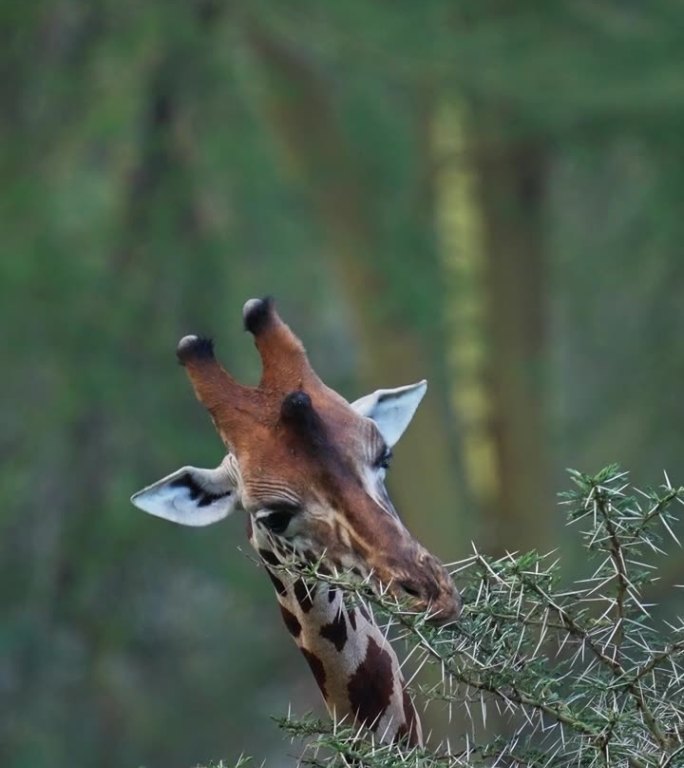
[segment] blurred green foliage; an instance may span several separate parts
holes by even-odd
[[[0,160],[0,319],[5,343],[0,441],[0,763],[11,768],[145,765],[184,766],[246,751],[288,759],[269,714],[317,703],[316,692],[278,623],[268,584],[235,545],[245,543],[239,519],[207,531],[178,530],[137,513],[128,503],[130,492],[183,464],[216,465],[222,450],[173,359],[175,341],[190,330],[211,333],[234,374],[250,382],[258,377],[257,361],[240,329],[239,308],[249,296],[275,293],[285,318],[301,335],[321,376],[348,396],[429,376],[431,392],[398,454],[391,485],[400,509],[417,535],[447,560],[464,555],[472,536],[492,551],[560,543],[549,510],[562,467],[618,461],[638,468],[637,482],[677,463],[682,451],[683,322],[684,9],[675,3],[445,2],[276,2],[9,0],[2,5]]]

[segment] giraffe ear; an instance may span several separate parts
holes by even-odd
[[[392,447],[399,439],[409,424],[427,389],[427,381],[423,380],[418,383],[394,389],[380,389],[355,401],[351,405],[357,413],[374,421],[388,446]]]
[[[215,469],[201,469],[189,466],[184,467],[131,496],[131,502],[138,508],[151,514],[183,525],[197,527],[209,525],[226,517],[234,511],[238,504],[238,497],[234,483],[226,466],[223,464]]]

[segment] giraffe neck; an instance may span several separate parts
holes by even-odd
[[[398,659],[391,645],[366,609],[362,606],[346,607],[340,589],[322,584],[308,585],[300,578],[270,567],[279,563],[268,536],[248,520],[248,538],[260,557],[273,584],[284,623],[309,665],[324,699],[327,708],[334,721],[357,726],[363,725],[372,730],[380,741],[389,743],[403,738],[409,745],[422,744],[421,725],[405,684]]]

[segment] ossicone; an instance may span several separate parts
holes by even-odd
[[[179,342],[177,346],[176,353],[178,359],[181,364],[184,365],[192,361],[209,360],[214,360],[214,347],[212,339],[195,335],[185,335]]]
[[[251,299],[246,302],[243,307],[243,319],[245,330],[256,336],[260,334],[270,323],[273,318],[274,304],[274,299],[270,296],[266,296],[268,297]]]
[[[311,398],[305,391],[295,390],[286,395],[281,404],[280,414],[282,422],[290,429],[304,439],[305,444],[314,447],[325,441],[326,430],[323,422],[313,406]]]
[[[324,387],[311,368],[302,343],[278,315],[272,297],[250,299],[243,307],[243,320],[245,328],[252,333],[262,364],[262,374],[258,387],[244,386],[237,382],[215,357],[212,340],[198,335],[188,335],[181,339],[176,348],[177,359],[184,366],[199,400],[210,412],[224,441],[231,446],[249,433],[249,424],[258,421],[262,423],[282,421],[301,433],[320,434],[324,431],[312,405],[311,395],[315,398]]]
[[[284,393],[291,389],[321,385],[311,368],[301,341],[282,320],[277,313],[274,300],[270,297],[259,299],[249,299],[243,307],[243,320],[245,329],[252,333],[262,362],[262,376],[259,387],[267,390],[276,390]]]
[[[284,420],[293,422],[305,420],[313,413],[313,408],[310,396],[304,391],[298,390],[290,393],[284,397],[281,407],[281,415]]]

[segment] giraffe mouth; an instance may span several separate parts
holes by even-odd
[[[455,589],[454,596],[444,604],[428,606],[427,611],[428,615],[427,622],[435,626],[444,626],[454,624],[460,617],[462,612],[463,602],[459,593]]]
[[[400,600],[409,604],[410,609],[420,613],[424,613],[426,622],[435,626],[444,626],[456,622],[461,615],[463,603],[460,594],[453,584],[449,583],[447,588],[441,590],[438,594],[425,597],[421,594],[416,592],[414,587],[400,581],[391,591]]]
[[[425,614],[425,621],[430,624],[441,626],[455,622],[461,615],[463,603],[460,593],[442,563],[419,545],[417,551],[413,550],[413,557],[407,558],[408,562],[403,569],[396,570],[387,578],[379,578],[382,585],[399,601],[408,606],[410,610]]]
[[[430,555],[428,561],[422,563],[417,577],[412,578],[404,574],[400,577],[392,576],[376,568],[368,572],[342,558],[338,561],[330,557],[327,565],[321,563],[321,559],[310,550],[295,548],[288,548],[288,555],[294,555],[302,564],[311,565],[315,564],[318,572],[325,575],[345,573],[365,584],[380,598],[390,595],[412,612],[425,614],[425,622],[435,626],[444,626],[456,622],[461,615],[463,603],[460,593],[443,565]]]

